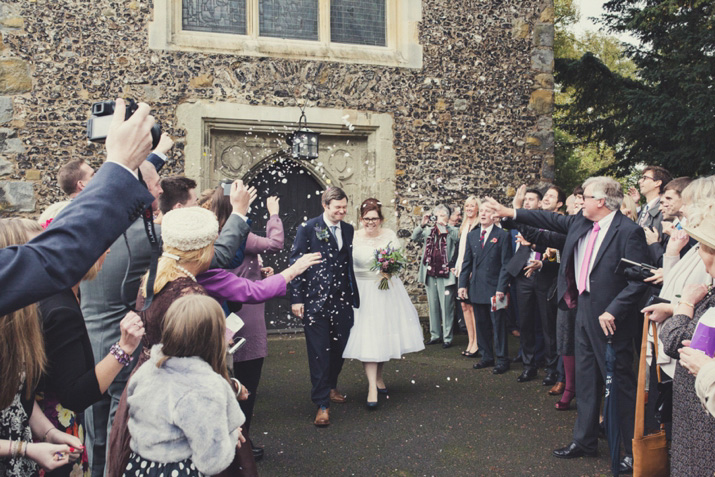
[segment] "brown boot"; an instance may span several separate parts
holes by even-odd
[[[326,427],[330,425],[329,414],[329,408],[323,406],[319,407],[314,421],[314,425],[318,427]]]
[[[347,401],[346,396],[341,393],[336,389],[331,389],[329,394],[329,398],[331,402],[343,404]]]

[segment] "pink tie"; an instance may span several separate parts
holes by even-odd
[[[481,248],[484,248],[484,241],[486,234],[486,230],[482,230],[481,233],[480,238]]]
[[[581,267],[578,283],[578,288],[579,294],[583,293],[586,289],[586,284],[589,273],[590,262],[594,247],[600,228],[599,222],[594,222],[592,232],[589,238]]]

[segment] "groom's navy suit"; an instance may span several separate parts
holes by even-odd
[[[322,262],[309,268],[300,276],[291,282],[291,304],[304,304],[303,320],[308,354],[312,386],[311,398],[316,405],[328,407],[330,403],[329,396],[330,390],[336,388],[338,377],[344,361],[342,357],[353,323],[353,307],[359,308],[359,296],[353,269],[352,248],[354,228],[345,222],[340,222],[340,230],[342,241],[342,248],[338,249],[338,244],[321,215],[306,222],[298,228],[291,253],[291,264],[306,253],[321,252]]]

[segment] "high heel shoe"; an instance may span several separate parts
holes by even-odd
[[[464,357],[469,358],[475,358],[479,357],[479,350],[478,350],[474,352],[467,352],[463,354]]]
[[[385,386],[385,388],[380,388],[378,387],[377,389],[378,393],[383,394],[388,394],[388,390]]]
[[[372,401],[367,401],[366,404],[366,408],[367,406],[368,410],[376,410],[378,405],[378,401],[370,402]]]
[[[555,403],[555,409],[561,411],[565,411],[570,409],[570,405],[576,394],[569,393],[569,391],[565,391],[562,397],[559,401]]]

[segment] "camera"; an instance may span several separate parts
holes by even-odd
[[[91,109],[91,116],[87,123],[87,136],[90,141],[95,142],[104,142],[106,138],[115,110],[115,100],[107,100],[93,103]],[[152,140],[152,149],[156,148],[161,137],[161,129],[158,123],[155,123],[151,130]],[[126,107],[125,120],[129,118],[138,108],[137,103],[131,99],[125,99]]]
[[[430,217],[430,221],[432,222],[436,222],[437,220],[437,216],[435,215],[431,215]]]
[[[642,281],[652,276],[657,269],[658,268],[648,264],[634,262],[622,257],[616,269],[615,273],[624,276],[626,279],[634,281]]]

